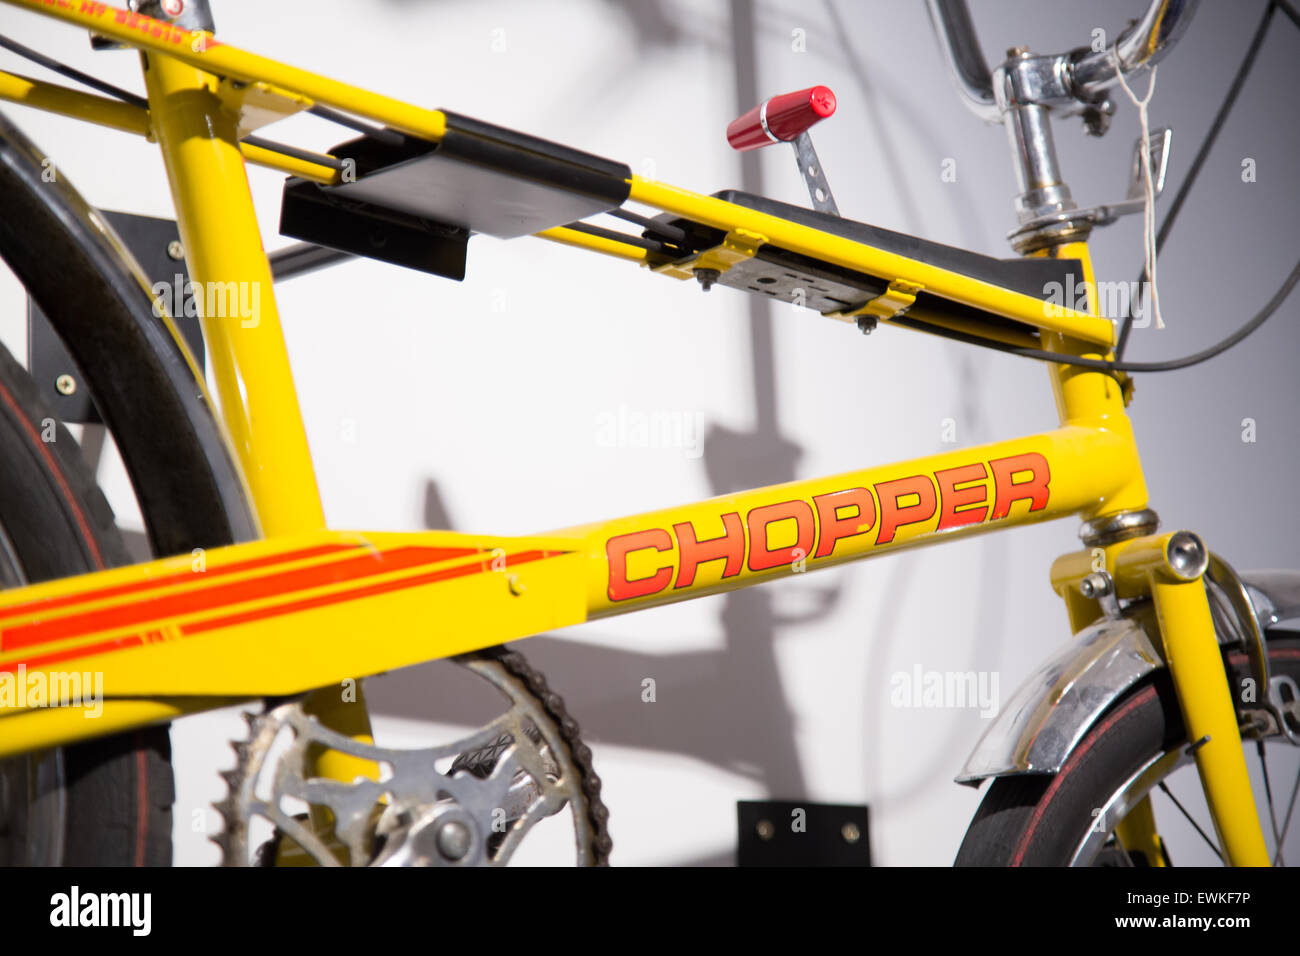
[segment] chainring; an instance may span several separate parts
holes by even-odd
[[[237,766],[223,773],[228,796],[214,805],[225,825],[212,839],[220,847],[225,867],[274,862],[286,837],[317,865],[505,865],[534,823],[569,806],[579,865],[607,865],[612,842],[607,830],[608,812],[600,797],[601,782],[592,765],[592,755],[562,700],[519,652],[497,646],[450,659],[493,685],[510,703],[510,710],[462,739],[441,746],[397,750],[357,741],[325,727],[295,700],[244,717],[249,726],[249,738],[233,743]],[[378,780],[359,777],[351,783],[303,775],[307,754],[325,748],[377,763],[389,772]],[[317,833],[305,813],[293,813],[283,805],[287,797],[325,811],[332,825],[328,834]],[[273,825],[275,835],[250,858],[250,824],[259,817]],[[435,764],[451,760],[444,773]]]

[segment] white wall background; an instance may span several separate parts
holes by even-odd
[[[848,326],[782,307],[772,311],[774,381],[775,432],[744,440],[757,425],[749,302],[729,289],[710,293],[537,240],[474,239],[463,284],[362,260],[283,285],[278,295],[327,516],[335,528],[407,529],[435,525],[523,534],[710,496],[707,464],[744,484],[816,476],[942,450],[941,423],[951,417],[963,446],[1048,428],[1056,424],[1045,369],[1033,363],[889,329],[865,339]],[[885,864],[950,863],[980,795],[950,782],[986,722],[973,710],[906,710],[889,705],[890,674],[914,668],[996,672],[1003,698],[1067,634],[1065,614],[1046,583],[1049,560],[1078,543],[1068,521],[895,557],[540,637],[525,645],[588,732],[611,809],[617,863],[729,862],[734,851],[736,799],[772,798],[871,804],[873,857]],[[704,192],[740,185],[739,162],[722,137],[735,108],[729,4],[391,0],[216,0],[218,35],[228,42],[414,102],[451,109],[629,162],[636,171]],[[1002,132],[981,126],[956,100],[921,4],[761,0],[757,15],[758,87],[764,96],[823,82],[838,92],[839,112],[814,132],[819,151],[844,215],[990,254],[1007,255],[1014,180]],[[1192,526],[1239,566],[1295,565],[1299,519],[1289,497],[1296,458],[1295,304],[1233,354],[1191,372],[1139,379],[1135,416],[1154,502],[1168,527]],[[1266,301],[1293,263],[1297,234],[1294,31],[1279,23],[1160,265],[1167,330],[1135,332],[1131,358],[1179,356],[1217,340]],[[1152,123],[1175,126],[1172,184],[1179,183],[1259,14],[1252,4],[1209,4],[1159,76]],[[100,207],[172,216],[160,160],[149,143],[5,105],[72,183]],[[1145,5],[1138,0],[1088,4],[974,2],[974,18],[990,60],[1014,44],[1049,52],[1087,43],[1094,26],[1116,31]],[[201,864],[217,857],[196,827],[213,825],[203,807],[222,790],[214,770],[231,759],[217,744],[242,726],[228,713],[188,719],[172,729],[178,771],[177,862]],[[1067,178],[1082,205],[1120,197],[1137,120],[1123,102],[1110,137],[1091,141],[1071,119],[1056,129]],[[133,90],[141,87],[134,55],[91,52],[83,33],[4,8],[0,31]],[[697,415],[717,439],[704,459],[690,449],[607,448],[600,441],[600,418],[618,411]],[[428,667],[371,686],[380,736],[414,742],[446,713]],[[1141,265],[1137,216],[1094,242],[1099,277],[1131,280]],[[262,133],[322,151],[351,134],[301,116]],[[276,232],[281,176],[250,170],[267,249],[287,244]],[[807,202],[787,149],[761,157],[767,195]],[[125,528],[139,527],[128,487],[110,453],[100,472]],[[5,282],[0,338],[23,355],[21,290]],[[1258,182],[1241,183],[1241,158],[1257,159]],[[1257,419],[1258,442],[1241,442],[1242,418]],[[658,702],[641,702],[642,678],[657,679]],[[940,181],[944,160],[956,160],[957,182]],[[806,31],[806,51],[792,49],[793,30]],[[5,53],[0,68],[31,72]]]

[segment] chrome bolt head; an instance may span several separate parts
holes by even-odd
[[[1094,599],[1110,593],[1111,589],[1111,582],[1109,576],[1100,572],[1094,572],[1081,579],[1079,586],[1080,592],[1085,598]]]
[[[472,835],[468,827],[462,822],[455,820],[443,824],[438,830],[435,841],[438,852],[444,858],[451,861],[461,860],[468,854],[472,840]]]
[[[55,387],[58,392],[65,396],[71,396],[76,392],[77,386],[75,378],[71,375],[66,373],[58,376],[55,381]]]
[[[1200,536],[1188,531],[1180,531],[1173,534],[1167,543],[1166,556],[1170,567],[1176,576],[1184,580],[1195,580],[1202,576],[1207,568],[1209,556],[1208,551]]]

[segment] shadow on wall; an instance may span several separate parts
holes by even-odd
[[[655,655],[543,637],[529,640],[529,655],[536,666],[553,674],[582,675],[580,680],[560,678],[572,708],[591,740],[686,754],[762,782],[770,793],[797,799],[805,794],[805,781],[794,739],[792,717],[774,656],[778,628],[803,625],[830,613],[841,594],[840,586],[811,589],[810,611],[793,617],[778,617],[771,588],[753,588],[726,595],[720,616],[726,642],[722,651]],[[713,495],[792,480],[801,449],[781,435],[777,425],[771,307],[765,300],[750,298],[749,311],[755,429],[744,433],[714,426],[705,437],[702,459]],[[431,694],[432,668],[416,668],[387,679],[384,699],[372,702],[376,711],[396,716],[455,721],[469,703],[452,686]],[[757,102],[754,10],[751,0],[734,0],[731,5],[737,115]],[[671,45],[679,38],[656,3],[615,6],[634,20],[635,35]],[[628,707],[646,676],[673,696],[674,707]],[[434,482],[426,490],[426,525],[451,528],[451,519]],[[747,191],[762,192],[757,158],[747,154],[742,160],[742,185]],[[696,863],[732,863],[730,853]]]
[[[833,612],[843,592],[840,583],[819,587],[802,584],[784,586],[796,592],[801,612],[783,615],[773,607],[783,597],[781,585],[735,591],[724,597],[720,618],[725,639],[723,649],[662,655],[577,642],[547,635],[529,639],[524,649],[533,665],[547,674],[581,725],[587,742],[665,751],[690,756],[761,783],[769,793],[794,799],[806,796],[806,784],[795,743],[793,721],[774,654],[777,633],[806,625]],[[479,688],[451,670],[433,663],[391,673],[384,678],[384,693],[369,700],[373,712],[402,718],[462,724],[479,710]],[[714,429],[705,441],[705,461],[722,462],[709,470],[719,492],[743,487],[773,452],[788,460],[794,446]],[[425,514],[429,524],[445,529],[450,523],[435,483],[428,483]],[[660,702],[671,698],[672,707],[644,707],[639,692],[646,677],[654,677]]]
[[[731,592],[721,598],[719,617],[724,636],[723,649],[661,655],[543,635],[527,641],[526,654],[564,697],[589,743],[658,750],[693,757],[760,783],[774,799],[808,798],[805,774],[796,745],[793,715],[776,660],[776,640],[833,613],[842,598],[847,574],[820,576],[828,585],[809,585],[805,579]],[[802,447],[783,435],[778,422],[772,308],[768,299],[748,298],[753,429],[742,432],[714,425],[705,436],[702,459],[711,493],[717,495],[794,480]],[[404,718],[462,724],[480,709],[478,688],[451,669],[431,663],[385,676],[383,695],[370,698],[375,713]],[[731,40],[734,57],[736,116],[759,102],[753,0],[730,0]],[[671,45],[682,40],[657,4],[614,4],[620,12],[630,17],[643,45]],[[882,686],[897,623],[885,612],[861,635],[871,648],[867,661],[868,686]],[[964,354],[957,363],[964,420],[978,431],[977,372]],[[455,527],[435,480],[426,485],[424,524],[428,528],[450,529]],[[762,195],[763,185],[756,154],[741,154],[741,187]],[[944,766],[914,767],[915,778],[895,785],[889,802],[901,800],[921,782],[948,769]],[[673,707],[644,707],[639,692],[646,677],[654,677],[660,700],[671,699]],[[978,624],[1000,633],[999,610],[990,596],[978,612]],[[889,585],[901,591],[909,577],[910,557],[894,560]],[[731,865],[735,854],[728,852],[680,862],[690,865]],[[879,715],[869,702],[865,720],[878,734]],[[870,89],[860,63],[853,72],[865,95]],[[908,191],[902,173],[896,169],[900,191]],[[841,32],[844,26],[831,7],[832,19]],[[882,782],[869,777],[873,795]],[[780,609],[787,604],[800,608],[791,614]]]

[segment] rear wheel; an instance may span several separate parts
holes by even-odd
[[[1147,865],[1155,862],[1125,851],[1112,836],[1114,827],[1143,796],[1150,795],[1168,864],[1214,863],[1219,851],[1192,757],[1187,754],[1187,737],[1169,673],[1162,669],[1119,701],[1084,735],[1058,774],[994,779],[968,830],[957,857],[956,865],[996,866]],[[1245,742],[1266,840],[1275,865],[1300,860],[1300,822],[1295,821],[1300,783],[1300,750],[1272,727],[1273,734]],[[1272,675],[1300,681],[1300,634],[1275,630],[1269,634],[1268,649]],[[1225,653],[1225,662],[1234,687],[1251,672],[1244,652]]]
[[[154,727],[0,761],[0,865],[169,865],[171,861],[171,810],[173,791],[168,728]],[[4,347],[0,346],[0,537],[0,588],[9,588],[130,563],[110,509],[72,437],[40,401],[35,383]]]

